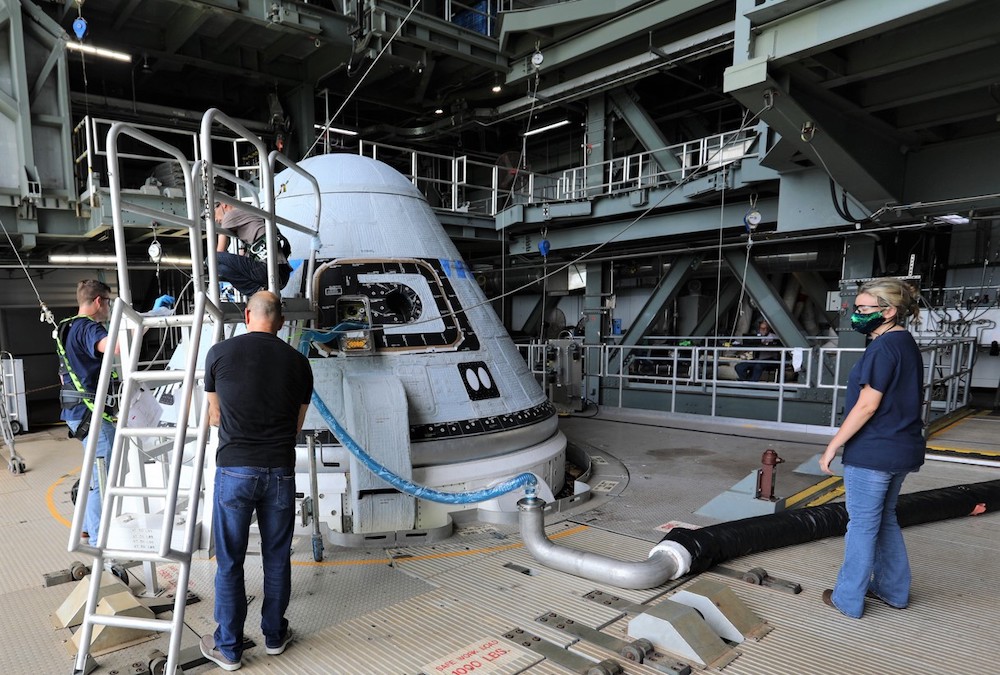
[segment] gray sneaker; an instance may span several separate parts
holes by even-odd
[[[200,641],[200,651],[205,658],[213,662],[225,671],[234,671],[240,669],[242,665],[241,660],[232,660],[226,657],[221,651],[216,648],[216,644],[214,639],[214,635],[209,634],[202,637]]]
[[[288,645],[292,642],[293,638],[292,628],[286,627],[285,635],[277,646],[266,646],[265,649],[267,655],[279,655],[283,653]]]

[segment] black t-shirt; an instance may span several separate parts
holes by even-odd
[[[313,383],[312,372],[307,358],[274,335],[264,332],[250,332],[213,345],[207,355],[205,367],[205,391],[217,393],[220,409],[219,443],[216,462],[218,466],[294,467],[294,450],[300,406],[310,402]]]

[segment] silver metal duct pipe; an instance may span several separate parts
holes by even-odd
[[[628,562],[597,554],[558,546],[549,540],[544,531],[544,509],[546,502],[536,497],[527,497],[518,501],[520,531],[525,546],[535,559],[548,567],[594,581],[622,588],[643,589],[655,587],[686,574],[691,564],[691,555],[683,546],[671,541],[662,542],[654,547],[646,562]]]

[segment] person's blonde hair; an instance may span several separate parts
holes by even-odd
[[[896,307],[896,322],[901,325],[908,320],[916,323],[920,323],[918,302],[919,297],[919,291],[909,283],[896,278],[886,277],[864,282],[858,290],[858,294],[866,293],[876,298],[878,305],[882,308]]]

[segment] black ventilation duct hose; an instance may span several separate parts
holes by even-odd
[[[836,503],[731,521],[695,530],[676,528],[660,541],[673,541],[683,546],[692,556],[690,573],[699,573],[728,560],[746,555],[844,534],[849,519],[844,503]],[[897,518],[903,527],[970,515],[975,510],[986,512],[1000,509],[1000,480],[957,486],[900,495],[897,507]]]

